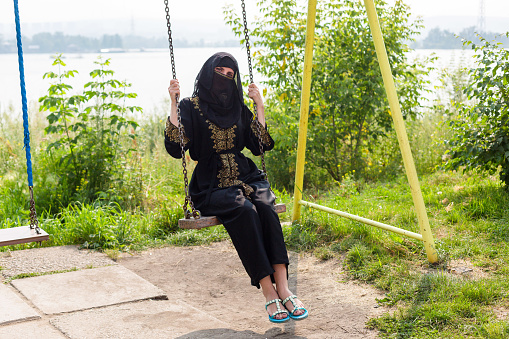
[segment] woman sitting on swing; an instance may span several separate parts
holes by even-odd
[[[275,197],[263,172],[259,170],[251,159],[245,157],[241,152],[246,147],[256,156],[260,155],[258,132],[261,133],[261,141],[264,152],[273,149],[274,143],[265,126],[265,115],[262,97],[256,85],[251,83],[248,90],[249,97],[255,101],[258,120],[243,102],[243,90],[237,62],[230,53],[216,53],[206,61],[196,79],[193,96],[180,101],[181,122],[183,126],[185,149],[189,149],[191,158],[198,163],[193,173],[189,188],[192,200],[197,209],[204,215],[216,215],[223,223],[251,280],[253,286],[261,287],[267,302],[265,306],[269,314],[269,320],[273,322],[285,322],[291,318],[297,320],[306,318],[308,314],[301,301],[296,298],[288,287],[288,266],[289,262],[279,218],[274,209]],[[165,135],[165,145],[169,154],[175,158],[181,158],[176,96],[181,94],[178,80],[170,80],[171,112],[166,124]]]

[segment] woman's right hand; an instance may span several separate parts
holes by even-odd
[[[180,88],[179,83],[177,79],[173,79],[170,81],[170,85],[168,89],[169,93],[171,98],[172,104],[177,104],[177,100],[176,98],[177,96],[180,97]]]

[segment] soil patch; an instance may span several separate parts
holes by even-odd
[[[123,256],[118,262],[163,290],[170,299],[183,300],[190,305],[229,325],[229,328],[218,329],[211,326],[209,332],[205,323],[200,333],[187,333],[186,338],[225,337],[237,338],[240,334],[255,338],[375,338],[378,333],[365,327],[365,323],[368,318],[382,314],[388,310],[378,306],[375,299],[384,297],[382,293],[369,286],[346,280],[346,275],[342,270],[340,261],[336,259],[322,261],[309,254],[290,253],[290,288],[304,303],[309,311],[309,318],[300,322],[292,321],[279,325],[270,323],[264,308],[265,301],[261,291],[250,285],[249,279],[230,241],[225,241],[205,246],[187,247],[170,247],[154,249],[130,256]]]

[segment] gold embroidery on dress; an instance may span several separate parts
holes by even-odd
[[[241,184],[244,189],[245,194],[249,199],[249,195],[254,192],[254,189],[250,186],[246,184],[243,181],[242,184]]]
[[[235,155],[232,153],[228,153],[219,155],[222,166],[218,174],[219,184],[217,186],[223,188],[238,185],[242,187],[247,198],[250,199],[249,195],[254,192],[253,188],[242,181],[238,179],[239,174],[238,165],[235,160]],[[235,148],[234,141],[236,136],[235,132],[237,127],[236,124],[229,128],[225,129],[219,127],[207,119],[206,121],[209,125],[209,128],[213,134],[211,136],[214,143],[213,147],[217,152]],[[199,111],[203,117],[203,114],[199,105],[199,97],[194,97],[190,99],[195,109]]]
[[[212,133],[212,139],[214,143],[213,147],[217,152],[226,150],[234,148],[234,138],[236,137],[235,133],[236,125],[226,129],[221,128],[216,125],[208,120],[206,120]]]
[[[239,176],[238,166],[235,160],[235,155],[232,153],[228,153],[224,154],[219,154],[222,165],[222,167],[219,171],[218,175],[219,181],[219,187],[229,187],[235,185],[241,185],[244,183],[236,178]]]
[[[239,175],[238,166],[235,160],[235,155],[232,153],[228,153],[226,154],[219,154],[222,165],[222,167],[219,171],[218,177],[219,181],[218,187],[224,188],[236,185],[240,185],[243,189],[246,196],[249,198],[249,195],[254,192],[252,187],[237,179]]]
[[[260,123],[256,118],[251,124],[251,128],[255,136],[258,138],[258,130],[257,125],[259,125],[260,130],[261,134],[261,138],[262,144],[264,144],[266,146],[270,145],[271,141],[270,136],[268,132]]]
[[[235,130],[238,126],[234,125],[232,127],[225,129],[219,127],[207,119],[206,121],[209,125],[209,129],[211,130],[212,134],[212,139],[214,143],[213,147],[217,152],[226,150],[234,148],[234,138],[236,137]],[[194,106],[194,108],[200,112],[200,115],[203,115],[199,105],[199,97],[193,97],[190,99]]]
[[[197,97],[193,97],[190,99],[193,104],[195,109],[199,110],[201,113],[201,110],[199,104],[199,98]]]
[[[180,143],[180,138],[179,131],[178,127],[172,124],[169,117],[166,122],[165,134],[169,139],[171,141],[176,143]],[[183,129],[184,143],[184,147],[189,141],[189,140],[185,134],[185,132]]]

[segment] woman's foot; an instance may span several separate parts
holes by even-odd
[[[274,312],[269,312],[269,321],[273,322],[274,323],[281,323],[290,320],[290,316],[289,313],[283,305],[282,307],[282,300],[278,298],[269,301],[264,305],[268,312],[268,307],[274,305],[276,306],[276,311]]]
[[[275,314],[274,313],[281,311],[285,311],[285,308],[281,302],[281,300],[277,294],[275,289],[273,293],[269,293],[265,296],[265,300],[267,303],[273,300],[275,300],[279,299],[279,301],[274,302],[266,306],[267,312],[270,316],[277,320],[282,320],[288,318],[288,312],[286,312]],[[279,305],[279,310],[278,308]]]
[[[269,303],[269,302],[280,298],[274,287],[274,285],[272,284],[270,276],[267,276],[260,280],[260,286],[261,284],[263,294],[266,300],[266,309],[268,314],[271,321],[281,322],[282,321],[289,320],[289,316],[281,302],[282,301]]]
[[[293,293],[289,290],[286,290],[282,291],[278,291],[278,294],[280,298],[284,301],[284,307],[289,311],[292,316],[298,317],[304,315],[306,312],[304,305],[298,298],[296,298]],[[293,299],[293,303],[290,299],[291,296],[294,296]]]

